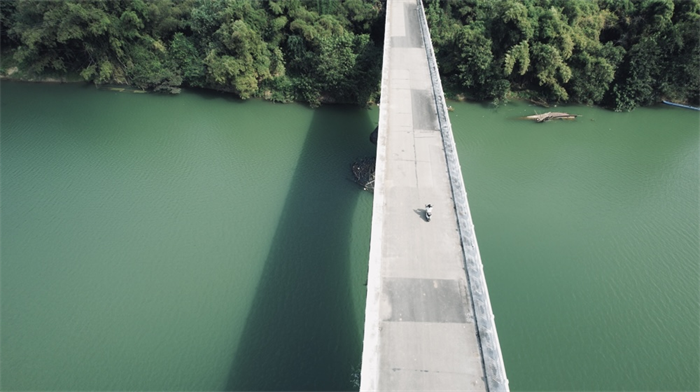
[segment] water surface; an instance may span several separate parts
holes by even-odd
[[[496,109],[478,105],[454,103],[451,117],[497,325],[508,376],[512,390],[698,390],[700,386],[700,254],[699,141],[700,119],[698,112],[668,107],[642,108],[630,113],[616,113],[595,108],[577,106],[553,109],[583,115],[575,120],[538,124],[517,118],[547,110],[518,102]]]
[[[372,196],[348,180],[353,159],[374,153],[368,140],[377,111],[339,107],[311,110],[299,105],[277,105],[256,101],[243,102],[215,93],[188,93],[175,97],[96,91],[93,87],[2,83],[2,388],[14,390],[117,390],[350,389],[352,373],[360,361]]]
[[[349,180],[349,164],[356,158],[375,154],[367,137],[376,124],[377,111],[342,107],[312,110],[302,106],[235,100],[224,94],[186,92],[177,97],[99,91],[90,86],[2,83],[1,114],[1,366],[3,390],[350,390],[361,356],[372,198]],[[454,103],[451,116],[509,379],[512,390],[698,390],[700,361],[700,279],[699,116],[685,109],[662,107],[615,113],[583,106],[563,109],[582,115],[578,120],[537,124],[516,119],[542,109],[515,103],[496,109],[476,104]]]

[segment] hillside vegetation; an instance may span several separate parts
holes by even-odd
[[[0,15],[4,67],[11,63],[29,74],[74,74],[96,84],[128,84],[144,89],[177,93],[181,85],[233,92],[242,98],[259,97],[279,102],[300,101],[316,106],[325,101],[362,104],[378,100],[381,67],[385,0],[95,0],[66,1],[1,0]],[[700,100],[700,0],[423,0],[442,76],[448,91],[495,103],[516,96],[539,102],[567,102],[602,105],[622,111],[666,99],[697,104]]]

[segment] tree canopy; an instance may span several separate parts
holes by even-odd
[[[322,100],[365,104],[378,94],[381,67],[380,58],[383,29],[382,5],[379,0],[322,0],[312,1],[290,0],[264,1],[242,0],[73,0],[53,2],[29,0],[3,0],[0,6],[3,48],[12,48],[15,60],[26,70],[38,74],[45,72],[73,72],[96,84],[127,83],[144,89],[177,92],[181,85],[210,88],[237,93],[243,99],[257,96],[278,101],[300,100],[317,106]]]
[[[455,89],[468,92],[480,99],[501,100],[514,92],[539,100],[607,105],[618,110],[630,110],[637,106],[654,103],[663,98],[697,103],[700,99],[700,0],[466,0],[462,1],[426,0],[426,10],[443,79]]]

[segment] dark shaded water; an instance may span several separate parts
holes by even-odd
[[[349,369],[358,365],[358,348],[362,347],[362,336],[358,328],[365,320],[352,311],[351,285],[360,283],[349,279],[352,264],[367,265],[363,258],[352,260],[349,248],[352,231],[352,218],[360,192],[349,183],[338,186],[348,168],[347,161],[338,161],[337,157],[348,157],[347,150],[359,140],[366,144],[372,126],[365,113],[347,109],[315,111],[300,155],[262,274],[264,278],[258,286],[229,377],[227,390],[286,390],[290,388],[306,390],[351,388]],[[341,124],[340,119],[350,120],[348,112],[354,113],[358,118]],[[371,154],[368,150],[357,145],[356,150]]]

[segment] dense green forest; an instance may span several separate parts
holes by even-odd
[[[59,73],[78,74],[85,80],[98,84],[120,83],[157,91],[178,92],[180,86],[202,87],[232,92],[243,98],[258,97],[281,102],[300,101],[316,106],[322,102],[366,103],[378,100],[381,66],[385,0],[90,0],[68,1],[1,0],[0,9],[3,73],[11,64],[31,74]],[[545,102],[570,102],[608,106],[618,110],[628,110],[664,99],[695,103],[700,102],[700,0],[424,0],[438,61],[447,90],[496,103],[514,96]]]
[[[5,53],[10,49],[11,63],[32,74],[59,73],[78,73],[86,80],[97,84],[120,83],[157,91],[178,92],[180,86],[202,87],[237,93],[242,98],[257,97],[284,102],[295,100],[317,105],[322,101],[366,104],[378,95],[381,69],[381,47],[383,32],[383,8],[380,0],[319,0],[311,1],[289,0],[268,1],[234,0],[90,0],[71,1],[1,0],[2,46]]]
[[[453,90],[470,93],[476,99],[500,101],[514,94],[538,101],[555,102],[571,102],[603,105],[622,111],[668,99],[696,103],[700,100],[700,0],[497,0],[468,0],[462,1],[426,0],[426,15],[431,26],[431,34],[443,80]]]

